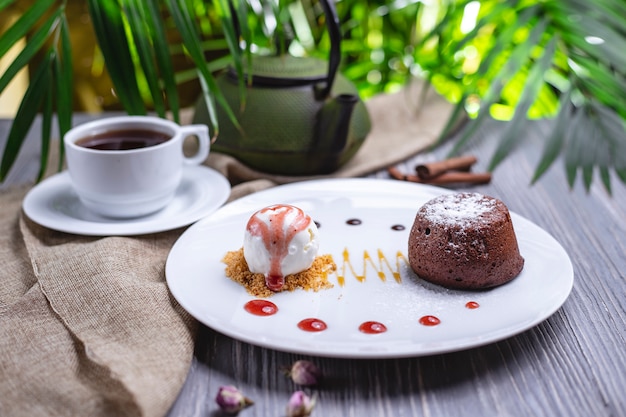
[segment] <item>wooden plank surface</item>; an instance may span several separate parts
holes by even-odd
[[[454,189],[479,191],[502,199],[510,209],[534,222],[554,236],[567,251],[574,265],[575,282],[572,294],[561,309],[541,324],[519,335],[481,347],[453,353],[413,358],[376,360],[319,358],[268,350],[232,339],[201,326],[194,360],[184,387],[168,417],[218,416],[214,398],[220,385],[235,384],[256,402],[240,416],[283,416],[289,396],[297,388],[282,372],[282,368],[301,358],[313,360],[323,371],[327,379],[320,387],[308,391],[317,395],[317,405],[313,415],[327,417],[400,416],[595,416],[626,417],[626,187],[614,177],[613,196],[609,195],[597,180],[588,194],[579,182],[571,191],[566,184],[562,162],[558,161],[538,183],[530,185],[533,170],[539,160],[542,148],[541,134],[549,127],[549,122],[536,122],[519,134],[524,140],[495,171],[491,184]],[[18,183],[32,181],[36,172],[37,144],[35,127],[16,169],[2,188]],[[469,145],[465,152],[480,158],[473,170],[480,171],[487,167],[500,124],[492,121],[480,133],[482,140]],[[417,162],[442,158],[451,146],[446,144],[431,152],[418,155],[399,165],[399,169],[409,173]],[[8,123],[0,120],[0,145],[5,141]],[[387,172],[378,172],[373,177],[388,178]]]

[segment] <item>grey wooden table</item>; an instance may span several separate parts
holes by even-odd
[[[537,122],[521,133],[521,144],[496,170],[491,184],[464,188],[499,197],[513,211],[534,222],[554,236],[565,248],[573,262],[575,279],[572,293],[561,309],[541,324],[516,336],[481,347],[457,352],[423,357],[377,360],[322,358],[305,356],[265,349],[232,339],[205,327],[201,327],[194,360],[183,388],[168,417],[218,416],[214,398],[220,385],[234,384],[256,401],[255,405],[242,412],[241,416],[284,416],[288,397],[297,388],[280,372],[283,367],[300,358],[313,360],[327,375],[324,384],[316,388],[317,404],[313,416],[334,417],[361,416],[534,416],[626,417],[626,187],[614,177],[612,197],[597,180],[587,194],[579,182],[571,191],[567,186],[561,160],[557,162],[539,182],[531,186],[530,180],[541,151],[541,133],[547,129],[548,122]],[[482,128],[480,143],[472,143],[466,151],[479,157],[476,170],[485,169],[493,148],[493,138],[501,127],[496,121]],[[445,156],[449,144],[417,156],[397,166],[408,173],[418,161],[433,160]],[[20,168],[11,175],[10,184],[28,180],[36,171],[32,163],[20,162]],[[33,157],[27,151],[23,156],[24,162]],[[386,171],[372,176],[386,178]],[[6,132],[0,130],[0,139],[6,137]]]

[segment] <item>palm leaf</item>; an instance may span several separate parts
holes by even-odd
[[[497,4],[486,14],[480,18],[471,31],[465,34],[458,42],[452,41],[445,47],[450,51],[456,51],[460,50],[480,35],[480,32],[489,26],[493,26],[493,21],[498,21],[503,13],[511,10],[511,5],[505,2]],[[510,36],[507,36],[507,32],[511,35],[517,28],[522,27],[528,22],[530,16],[536,14],[539,8],[538,6],[532,6],[524,9],[517,19],[516,25],[505,26],[504,34],[498,36],[498,43],[504,45],[508,43]]]
[[[610,143],[610,151],[608,156],[613,166],[617,169],[626,169],[626,130],[624,126],[624,121],[611,109],[593,100],[590,105],[599,118],[598,125],[604,137]]]
[[[10,169],[13,165],[28,131],[41,107],[46,95],[49,94],[49,79],[51,59],[50,53],[48,54],[33,76],[18,109],[9,133],[0,165],[0,180],[4,181]]]
[[[215,111],[215,104],[210,94],[210,91],[218,90],[212,75],[207,66],[203,56],[201,44],[198,38],[197,33],[198,33],[184,0],[169,0],[166,2],[169,11],[176,26],[180,33],[187,52],[196,66],[197,70],[201,77],[201,84],[206,102],[211,123],[215,129],[217,135],[218,127],[218,123]]]
[[[156,113],[161,117],[165,117],[166,108],[164,99],[161,91],[160,80],[157,71],[156,60],[150,37],[149,30],[147,26],[148,23],[142,0],[125,0],[121,2],[122,4],[122,9],[127,20],[129,26],[133,28],[131,32],[132,40],[138,59],[142,74],[144,77],[150,92],[150,97]]]
[[[9,83],[23,67],[27,65],[39,50],[43,47],[44,43],[48,40],[50,35],[58,24],[61,13],[61,9],[57,9],[33,35],[22,51],[18,55],[8,67],[0,79],[0,93],[4,90]]]
[[[245,87],[244,60],[239,48],[239,37],[247,41],[245,51],[246,62],[251,66],[251,33],[247,24],[241,24],[241,22],[247,22],[248,16],[246,2],[237,2],[239,7],[235,8],[231,2],[227,0],[220,0],[218,2],[222,16],[222,20],[225,40],[231,53],[231,63],[237,75],[240,94],[241,112],[245,107],[246,100]],[[250,67],[247,73],[251,73]],[[251,77],[249,81],[251,84]]]
[[[161,12],[158,6],[158,1],[154,0],[147,0],[144,5],[146,21],[150,30],[155,56],[163,83],[163,88],[167,98],[167,102],[172,113],[175,122],[180,122],[180,104],[177,87],[175,74],[170,54],[170,50],[166,36],[164,26],[160,14]]]
[[[612,192],[611,180],[610,173],[609,169],[605,167],[600,167],[599,172],[600,170],[600,174],[601,180],[605,187],[608,193],[611,194]]]
[[[17,0],[0,0],[0,11],[14,3]]]
[[[526,27],[531,24],[531,20],[537,18],[542,10],[537,6],[532,6],[521,10],[514,24],[508,25],[498,32],[496,39],[491,49],[487,51],[485,55],[481,60],[480,65],[476,73],[477,75],[472,78],[475,83],[497,65],[494,63],[503,56],[507,49],[516,44],[515,36],[521,29]],[[536,42],[540,34],[537,30],[535,35],[526,42],[532,46],[531,42]],[[517,54],[520,56],[525,52],[521,49]]]
[[[626,177],[620,174],[626,170],[626,131],[623,120],[611,109],[593,100],[590,105],[592,109],[597,116],[596,126],[599,133],[598,137],[599,145],[603,145],[602,150],[597,161],[600,168],[601,178],[607,189],[610,193],[610,177],[608,174],[609,169],[613,167],[621,181],[626,183]]]
[[[56,84],[55,88],[56,98],[56,108],[58,121],[59,137],[63,138],[65,134],[69,131],[72,125],[72,108],[73,110],[72,87],[73,72],[72,67],[72,54],[69,27],[67,20],[63,14],[61,21],[60,30],[60,43],[58,47],[55,46],[55,54],[54,77]],[[65,148],[61,139],[59,142],[59,151],[58,170],[60,171],[63,166]],[[47,160],[47,154],[45,156]]]
[[[0,38],[0,57],[5,55],[12,46],[21,39],[25,37],[36,25],[37,23],[52,7],[54,0],[40,0],[32,3],[33,5],[27,9],[15,23],[9,27],[5,33]],[[9,2],[2,7],[6,7],[13,2]]]
[[[577,118],[577,123],[573,125],[569,132],[569,142],[565,152],[565,158],[566,170],[570,187],[574,186],[576,176],[579,169],[582,173],[582,178],[585,189],[589,190],[592,180],[594,166],[601,165],[606,161],[602,161],[598,158],[603,154],[597,150],[603,145],[598,134],[598,118],[594,116],[594,112],[589,104],[587,104],[578,110],[579,114]]]
[[[546,46],[542,57],[531,69],[525,82],[525,86],[522,90],[522,94],[518,105],[515,112],[515,116],[508,125],[503,135],[500,139],[499,144],[489,164],[489,170],[493,170],[511,151],[514,145],[518,143],[519,133],[522,129],[523,124],[527,122],[527,115],[530,108],[536,99],[542,86],[543,76],[551,64],[555,52],[556,42],[556,38],[552,37]]]
[[[560,110],[552,129],[545,141],[544,148],[541,159],[535,170],[531,183],[535,183],[548,169],[551,166],[561,153],[564,141],[569,124],[570,116],[572,112],[571,97],[571,91],[568,91],[562,98],[560,105]]]
[[[201,85],[202,85],[211,123],[214,128],[213,136],[216,137],[219,131],[219,126],[215,109],[215,100],[225,109],[226,113],[233,122],[238,126],[236,117],[217,86],[214,78],[205,61],[200,41],[198,36],[198,32],[188,8],[183,0],[168,0],[167,3],[170,13],[176,25],[179,30],[187,51],[196,66],[201,77]]]
[[[465,101],[466,97],[462,97],[462,99],[456,103],[451,114],[446,123],[432,147],[435,147],[440,144],[449,137],[453,130],[465,116]]]
[[[576,109],[574,113],[567,133],[568,135],[568,146],[564,148],[564,162],[567,181],[570,187],[573,187],[576,179],[577,169],[577,157],[574,152],[574,147],[572,144],[576,135],[580,132],[580,128],[584,127],[584,111],[580,109]]]
[[[587,88],[593,89],[597,97],[601,97],[603,102],[611,105],[612,107],[626,109],[626,103],[620,97],[616,97],[614,91],[626,91],[626,80],[615,75],[611,69],[588,57],[574,55],[573,59],[586,73],[581,74],[580,82]]]
[[[51,50],[49,56],[50,70],[45,72],[42,84],[46,84],[45,94],[42,101],[42,106],[41,110],[42,116],[41,143],[41,149],[39,169],[37,177],[37,182],[43,178],[47,168],[51,134],[53,109],[53,80],[51,75],[56,59],[54,50]]]
[[[43,117],[42,146],[38,179],[42,176],[47,165],[47,161],[50,136],[48,129],[50,125],[53,112],[52,66],[56,55],[53,48],[45,54],[45,58],[36,71],[18,109],[14,122],[11,127],[3,153],[0,169],[0,180],[3,181],[14,164],[22,145],[38,111],[42,111]],[[4,90],[8,84],[23,67],[28,64],[50,39],[53,34],[57,33],[57,29],[64,26],[64,17],[62,7],[52,11],[52,13],[32,35],[26,45],[10,65],[0,79],[0,92]],[[42,1],[25,13],[18,21],[25,25],[35,25],[37,20],[46,12],[45,8],[49,6],[50,2]],[[11,27],[0,40],[0,49],[4,50],[15,42],[15,37],[26,32],[34,27],[25,27],[17,28]],[[70,88],[72,83],[67,83],[65,89]]]
[[[442,19],[440,19],[437,23],[428,33],[424,35],[416,45],[416,49],[420,49],[424,47],[429,41],[435,40],[440,37],[441,33],[445,31],[447,27],[449,27],[453,18],[455,15],[455,11],[460,9],[462,10],[463,5],[456,6],[458,5],[454,2],[451,2],[444,6],[446,9]]]
[[[230,56],[226,55],[224,56],[207,62],[207,66],[210,72],[212,73],[220,71],[226,68],[232,61]],[[192,80],[198,80],[198,72],[196,68],[191,68],[186,70],[178,71],[175,74],[175,79],[177,83],[183,83]]]
[[[544,33],[547,25],[547,20],[543,19],[534,25],[529,35],[527,41],[523,42],[516,46],[503,67],[491,82],[489,88],[483,97],[476,118],[471,121],[470,125],[456,142],[449,154],[452,155],[456,154],[475,133],[480,125],[489,117],[489,108],[500,99],[500,94],[507,80],[523,68],[526,63],[526,59],[529,55],[532,48],[539,40]]]
[[[581,158],[583,162],[581,163],[583,184],[586,190],[590,189],[591,184],[593,177],[593,172],[594,166],[598,165],[598,150],[602,144],[597,144],[590,146],[592,142],[596,142],[598,138],[597,131],[597,127],[594,120],[589,120],[588,137],[580,141],[581,152],[584,152],[585,157]]]
[[[89,11],[100,49],[106,60],[106,66],[118,98],[129,114],[146,114],[147,110],[141,95],[134,69],[134,65],[120,7],[115,0],[87,0]]]
[[[613,41],[620,41],[624,38],[604,22],[587,16],[578,23],[578,25],[571,26],[571,32],[565,34],[568,41],[575,45],[587,54],[595,57],[608,65],[613,65],[619,68],[624,68],[626,65],[626,59],[621,48],[613,48]],[[588,42],[591,36],[598,38],[598,42]]]
[[[539,7],[530,7],[521,11],[517,18],[516,24],[506,26],[502,32],[498,35],[498,40],[482,59],[475,76],[471,77],[468,85],[472,88],[478,89],[477,85],[484,74],[493,66],[496,59],[500,57],[507,44],[511,44],[515,33],[522,27],[526,26],[531,19],[539,13]],[[436,146],[446,139],[450,131],[457,123],[464,113],[465,103],[470,94],[466,93],[458,102],[438,139],[435,144]],[[450,153],[451,155],[457,153],[462,146],[474,135],[482,121],[471,125],[470,130],[465,132],[465,134],[458,140],[457,145]],[[470,42],[477,31],[472,31],[458,43],[457,49]],[[483,106],[483,118],[487,118],[487,108],[496,102],[493,98],[490,102]],[[487,20],[484,20],[480,26],[483,27]],[[489,16],[494,16],[497,14],[489,14]],[[496,11],[501,12],[500,7]],[[519,51],[520,57],[523,51]]]

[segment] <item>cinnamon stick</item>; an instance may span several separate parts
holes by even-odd
[[[388,170],[389,175],[393,178],[399,180],[413,182],[423,183],[423,180],[418,177],[419,176],[412,175],[408,175],[404,174],[398,169],[394,167],[389,167]]]
[[[416,165],[415,170],[420,178],[424,179],[428,179],[436,177],[448,171],[456,170],[457,171],[469,171],[472,165],[477,162],[477,157],[470,155],[466,156],[456,157],[441,161],[437,161]]]
[[[454,171],[445,172],[433,178],[425,179],[415,175],[410,175],[404,174],[398,169],[394,167],[388,168],[388,172],[392,178],[400,180],[425,184],[440,185],[458,183],[464,183],[472,185],[489,183],[491,180],[491,173],[487,172],[483,173],[478,173]]]
[[[435,177],[424,180],[422,178],[422,183],[437,185],[459,183],[464,183],[473,185],[478,184],[485,184],[491,181],[491,172],[478,173],[455,171],[448,171],[450,172],[445,172]]]

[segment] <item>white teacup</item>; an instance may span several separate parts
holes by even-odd
[[[183,165],[198,165],[207,158],[210,148],[210,139],[207,125],[194,125],[182,126],[165,119],[149,116],[123,116],[100,119],[74,127],[64,137],[67,165],[72,184],[82,203],[93,212],[107,217],[120,218],[129,218],[147,215],[163,208],[172,200],[181,180]],[[183,144],[186,137],[195,136],[198,141],[197,153],[187,157],[183,152]],[[122,146],[130,149],[109,149],[119,147],[113,142],[124,142],[122,138],[128,138]],[[152,144],[130,144],[132,136],[140,142],[152,142]]]

